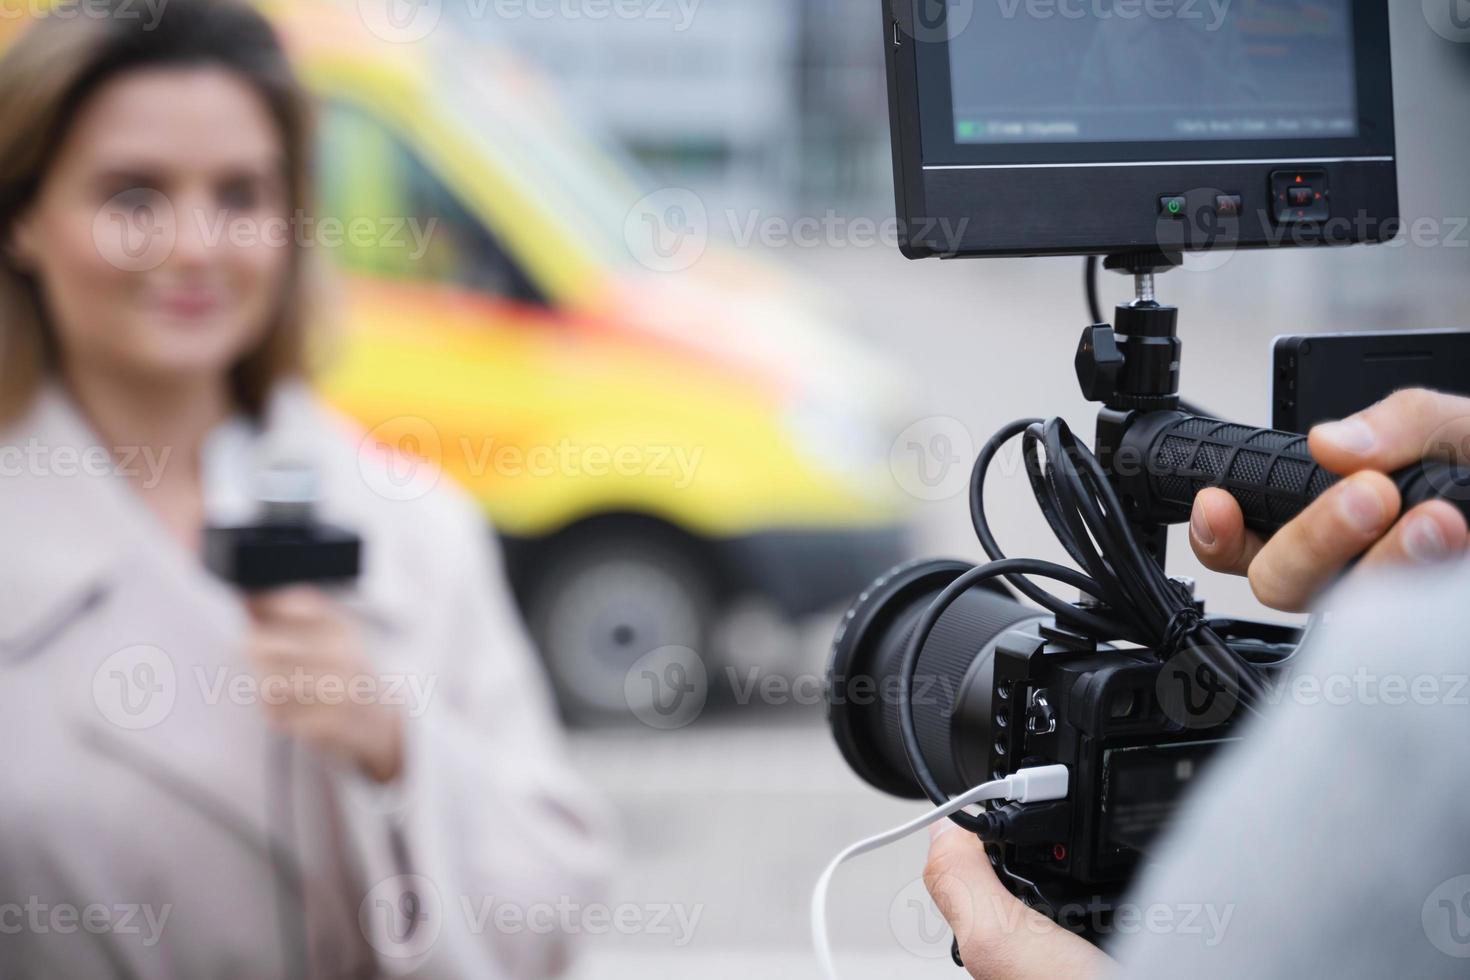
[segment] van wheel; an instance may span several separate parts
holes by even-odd
[[[708,577],[679,546],[642,535],[606,533],[559,542],[548,556],[527,600],[528,620],[543,657],[564,715],[578,725],[632,720],[648,705],[630,702],[644,697],[640,685],[627,683],[630,669],[645,655],[665,647],[687,647],[704,658],[715,606]]]

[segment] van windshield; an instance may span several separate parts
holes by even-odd
[[[517,182],[527,197],[539,205],[540,213],[559,223],[606,262],[617,267],[636,264],[623,230],[634,206],[652,187],[652,181],[639,171],[635,162],[583,121],[568,114],[536,73],[489,45],[446,39],[446,57],[433,61],[433,96],[485,156],[499,162],[506,177]]]

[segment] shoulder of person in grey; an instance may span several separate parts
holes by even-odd
[[[1428,570],[1356,576],[1323,604],[1332,614],[1279,683],[1242,741],[1228,751],[1178,818],[1122,910],[1108,945],[1125,977],[1253,978],[1464,976],[1470,956],[1470,763],[1470,562]]]

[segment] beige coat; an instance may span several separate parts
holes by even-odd
[[[405,775],[386,789],[367,783],[351,765],[270,734],[242,647],[246,618],[238,597],[168,536],[128,480],[152,478],[163,458],[119,447],[105,453],[68,400],[54,388],[39,396],[27,418],[0,436],[0,871],[0,976],[13,977],[269,978],[311,976],[521,977],[557,972],[567,939],[547,924],[577,919],[554,911],[586,905],[607,865],[601,814],[563,761],[547,697],[478,511],[442,481],[403,482],[404,466],[306,397],[282,417],[296,447],[308,447],[322,471],[323,519],[357,530],[365,540],[365,575],[341,597],[359,622],[368,652],[408,712]],[[223,432],[225,468],[207,468],[206,497],[212,514],[239,510],[242,477],[225,475],[259,440],[239,423]]]

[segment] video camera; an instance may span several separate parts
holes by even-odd
[[[993,3],[882,0],[897,203],[905,255],[912,257],[1087,255],[1092,318],[1074,356],[1080,386],[1101,408],[1091,450],[1061,420],[1024,419],[1001,430],[982,450],[972,476],[969,507],[989,565],[926,560],[893,569],[861,595],[840,625],[829,664],[828,711],[832,732],[851,767],[878,790],[942,804],[974,786],[1030,767],[1065,763],[1070,776],[1067,798],[1044,803],[994,803],[951,819],[984,838],[1000,879],[1026,903],[1092,939],[1107,931],[1110,911],[1188,786],[1249,716],[1303,639],[1295,629],[1209,617],[1189,582],[1165,574],[1165,527],[1187,521],[1197,492],[1222,486],[1239,500],[1249,527],[1268,535],[1301,511],[1337,479],[1313,462],[1304,436],[1207,418],[1181,401],[1178,310],[1157,301],[1155,278],[1193,251],[1370,243],[1393,238],[1399,226],[1387,0],[1242,0],[1222,7],[1190,2]],[[1076,567],[1005,557],[985,518],[984,479],[1001,447],[1018,438],[1037,503]],[[1452,464],[1425,462],[1395,475],[1408,505],[1439,496],[1470,512],[1470,480]],[[1097,258],[1135,280],[1135,298],[1102,324],[1096,298]],[[1035,583],[1045,578],[1081,591],[1081,602],[1065,601]]]

